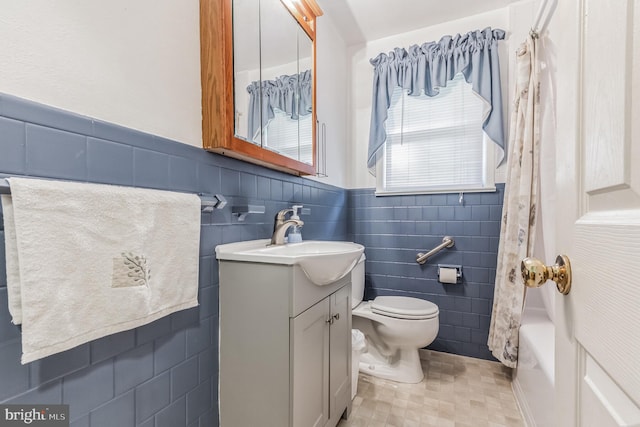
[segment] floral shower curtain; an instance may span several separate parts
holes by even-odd
[[[492,354],[505,365],[512,368],[516,366],[518,354],[518,336],[524,299],[525,288],[520,271],[521,259],[532,255],[536,231],[538,190],[540,126],[539,120],[540,100],[539,75],[537,53],[537,39],[530,35],[518,50],[516,62],[517,72],[515,98],[511,116],[509,145],[511,152],[508,158],[508,174],[506,180],[493,307],[488,342]]]

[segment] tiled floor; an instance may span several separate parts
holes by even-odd
[[[341,420],[337,427],[483,427],[524,426],[511,389],[511,371],[499,363],[430,351],[425,354],[427,359],[422,361],[425,378],[420,384],[402,384],[380,379],[363,374],[359,374],[358,393],[354,400],[350,420]]]

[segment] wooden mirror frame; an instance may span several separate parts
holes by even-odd
[[[312,41],[313,51],[313,102],[312,121],[314,129],[312,137],[312,164],[305,163],[264,148],[235,136],[233,37],[232,0],[200,0],[201,77],[202,91],[202,115],[203,149],[296,175],[311,175],[316,173],[316,47],[315,42],[316,18],[323,14],[315,0],[281,0],[284,7],[289,11]]]

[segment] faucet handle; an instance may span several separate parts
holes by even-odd
[[[289,213],[293,212],[293,209],[291,208],[286,208],[277,212],[275,219],[276,221],[281,223],[284,219],[287,213]]]
[[[294,210],[291,208],[286,208],[281,210],[279,210],[274,219],[274,234],[276,230],[276,229],[284,223],[286,214],[289,213],[294,213]]]

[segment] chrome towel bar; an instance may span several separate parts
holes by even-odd
[[[226,199],[221,195],[198,194],[201,199],[202,212],[211,212],[215,209],[220,209],[224,208],[227,203]],[[11,192],[9,183],[6,179],[0,178],[0,194],[4,194],[8,195],[12,193]]]
[[[429,258],[437,253],[443,249],[453,247],[455,243],[453,238],[446,235],[443,239],[441,244],[426,253],[418,253],[417,255],[416,262],[420,264],[424,264],[427,260]]]
[[[10,189],[8,181],[5,179],[0,179],[0,194],[11,194]]]

